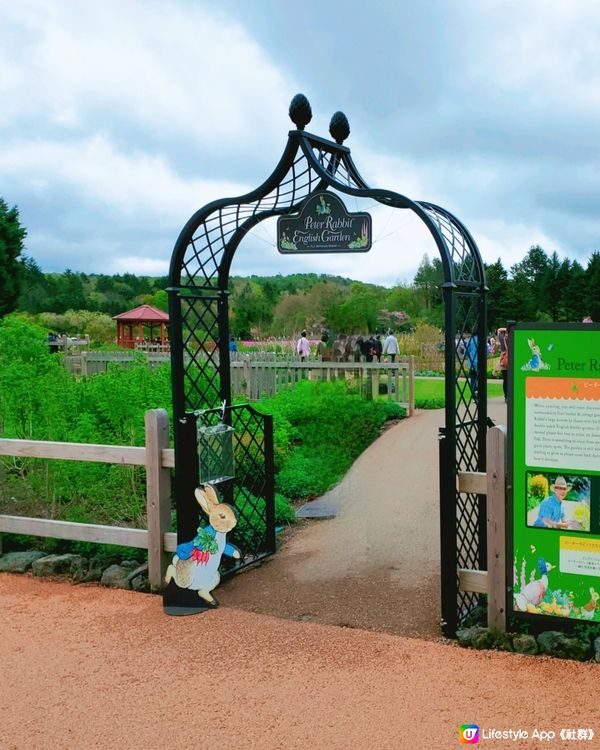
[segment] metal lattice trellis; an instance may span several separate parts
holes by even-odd
[[[194,412],[230,404],[230,367],[228,317],[228,284],[231,265],[237,247],[249,231],[266,218],[294,213],[313,192],[331,189],[358,198],[369,198],[392,208],[413,210],[427,226],[440,253],[444,273],[446,397],[445,426],[441,431],[440,458],[442,590],[442,613],[445,633],[453,634],[461,619],[475,604],[475,596],[458,591],[458,567],[485,567],[485,498],[456,492],[457,471],[485,469],[486,398],[478,399],[476,393],[486,393],[486,293],[484,268],[478,248],[465,226],[445,209],[430,203],[414,201],[393,191],[370,188],[361,177],[344,142],[350,131],[344,113],[334,113],[330,127],[333,142],[304,131],[311,118],[310,104],[301,94],[293,99],[289,114],[298,128],[289,132],[286,148],[272,175],[259,188],[241,197],[214,201],[194,213],[181,232],[171,257],[169,299],[175,435],[175,483],[178,539],[188,539],[197,526],[197,509],[192,499],[198,476]],[[223,488],[228,501],[236,502],[235,487],[249,494],[261,509],[250,514],[259,518],[256,532],[241,540],[249,561],[274,552],[273,507],[273,460],[267,449],[246,455],[247,478]],[[263,462],[266,479],[261,487],[248,490],[248,477],[261,474]],[[465,344],[472,336],[477,356],[465,356]],[[231,421],[241,407],[225,410],[225,420]]]

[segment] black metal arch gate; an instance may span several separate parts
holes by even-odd
[[[240,521],[231,536],[245,552],[242,567],[275,552],[272,421],[248,405],[231,407],[228,313],[228,286],[230,270],[235,251],[247,232],[266,218],[293,213],[314,192],[330,189],[352,196],[372,199],[388,207],[412,210],[428,227],[440,254],[444,273],[443,296],[445,307],[445,426],[440,429],[440,479],[442,614],[444,632],[450,636],[476,603],[476,596],[458,591],[458,569],[486,567],[485,497],[457,492],[456,476],[459,471],[484,471],[487,422],[486,397],[478,400],[469,384],[469,370],[463,344],[465,336],[477,336],[477,392],[486,395],[486,291],[484,267],[478,248],[465,226],[447,210],[428,202],[414,201],[393,191],[369,188],[355,167],[349,149],[342,145],[350,130],[344,113],[335,113],[329,127],[335,143],[304,131],[312,116],[307,98],[297,95],[290,106],[290,116],[298,128],[289,132],[284,153],[270,177],[257,189],[241,197],[213,201],[196,212],[183,228],[173,250],[169,276],[169,295],[175,459],[175,484],[178,542],[188,541],[195,536],[199,516],[193,493],[198,481],[197,420],[213,425],[221,419],[235,428],[236,477],[219,486],[227,501],[236,505]],[[184,607],[199,602],[195,592],[179,590],[175,604]]]

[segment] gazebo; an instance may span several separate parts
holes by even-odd
[[[124,348],[155,348],[168,349],[169,343],[167,327],[169,322],[168,314],[149,305],[142,305],[136,308],[112,317],[117,321],[117,345]],[[156,335],[155,331],[159,331],[159,335]],[[143,328],[147,329],[146,335]]]

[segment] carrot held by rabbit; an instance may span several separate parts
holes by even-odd
[[[178,587],[197,591],[199,596],[210,604],[217,604],[211,593],[220,581],[219,565],[223,554],[238,560],[241,556],[239,549],[226,541],[226,534],[235,527],[237,520],[234,510],[229,504],[219,502],[217,494],[213,487],[208,484],[196,489],[195,496],[201,508],[209,518],[210,526],[198,528],[197,536],[192,541],[178,545],[171,564],[167,568],[165,579],[167,585],[172,579]]]

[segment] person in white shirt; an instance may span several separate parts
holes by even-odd
[[[393,334],[391,330],[389,330],[383,346],[383,355],[389,355],[392,363],[394,363],[399,352],[399,347],[397,339]]]
[[[300,337],[297,342],[296,347],[296,352],[300,357],[302,362],[306,360],[310,354],[310,346],[307,338],[306,337],[306,331],[302,331]]]

